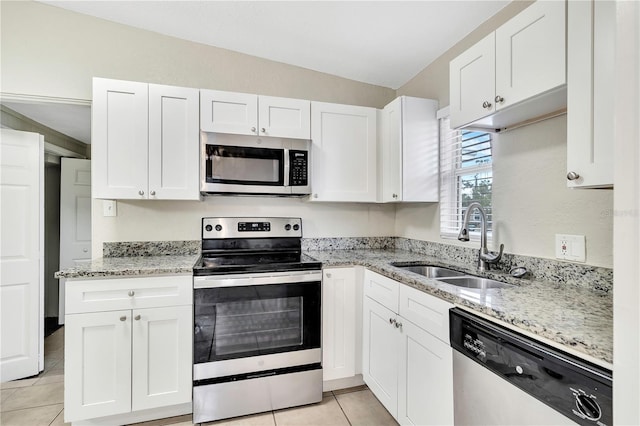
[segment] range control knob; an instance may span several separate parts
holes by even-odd
[[[215,230],[219,232],[222,230],[222,226],[218,224],[215,226]]]
[[[286,224],[284,228],[285,228],[286,232],[287,231],[291,230],[291,226],[290,224]]]
[[[207,232],[211,232],[213,228],[212,225],[207,225],[206,224],[205,229]]]
[[[576,396],[576,406],[579,412],[584,415],[588,419],[594,421],[599,420],[602,414],[601,409],[595,400],[595,399],[587,395],[581,394]]]
[[[301,228],[300,227],[298,224],[294,224],[293,226],[293,230],[296,231],[297,231]]]

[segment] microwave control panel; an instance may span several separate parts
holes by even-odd
[[[290,150],[289,152],[290,168],[290,172],[289,181],[291,186],[308,186],[308,151]]]

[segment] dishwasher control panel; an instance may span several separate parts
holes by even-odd
[[[459,308],[455,308],[450,311],[450,345],[456,350],[577,423],[583,425],[612,426],[612,380],[611,372],[496,324],[473,315]]]

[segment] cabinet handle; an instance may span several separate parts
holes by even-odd
[[[261,128],[261,132],[264,133],[266,133],[266,129],[265,128]]]
[[[486,101],[484,103],[483,101],[482,107],[486,109],[490,109],[492,105],[490,102]]]
[[[251,127],[251,132],[255,133],[256,131],[256,127]]]
[[[333,277],[332,276],[332,274],[330,273],[326,273],[326,277],[329,278]]]
[[[144,195],[144,191],[143,190],[139,190],[138,193],[141,197],[142,196]]]
[[[141,316],[139,315],[137,315],[133,318],[137,321],[139,321],[141,318]]]
[[[128,296],[133,297],[135,294],[136,293],[132,290],[131,289],[128,293]]]
[[[580,178],[580,176],[578,173],[571,171],[567,174],[567,179],[571,181],[576,180]]]
[[[504,98],[498,95],[495,98],[495,102],[498,103],[502,103],[504,102]]]
[[[118,319],[123,322],[126,321],[126,316],[122,316]]]
[[[398,195],[396,194],[392,194],[392,197],[397,199],[398,197]]]
[[[150,195],[153,196],[157,195],[156,194],[156,192],[152,190],[151,192],[150,190]]]
[[[404,325],[400,322],[395,321],[397,322],[395,322],[395,327],[401,330],[402,330],[402,325]]]
[[[392,318],[389,318],[389,323],[393,325],[396,323],[396,320]]]

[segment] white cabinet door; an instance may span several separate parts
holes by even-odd
[[[391,202],[402,201],[402,121],[402,97],[399,97],[384,107],[381,113],[380,123],[381,134],[379,135],[380,141],[380,146],[381,178],[382,182],[379,196],[381,202]]]
[[[451,124],[452,128],[456,128],[486,116],[494,112],[495,82],[495,32],[493,32],[450,62],[450,104]]]
[[[356,340],[356,327],[361,325],[356,316],[356,308],[357,304],[356,297],[356,268],[333,268],[323,270],[322,295],[322,323],[323,337],[322,341],[323,365],[323,381],[332,380],[342,378],[353,377],[356,373],[356,360],[357,346],[361,343]]]
[[[363,378],[365,382],[377,398],[385,407],[393,417],[397,419],[398,363],[399,357],[398,346],[400,339],[400,334],[394,324],[396,314],[368,297],[364,297],[363,306]]]
[[[566,84],[565,47],[565,9],[566,5],[564,1],[537,1],[497,29],[495,33],[495,90],[495,108],[499,110],[562,85]]]
[[[150,84],[148,97],[149,107],[149,199],[198,200],[200,195],[199,190],[199,91],[195,89]]]
[[[69,422],[129,412],[131,408],[131,310],[66,315],[65,323],[65,421]]]
[[[135,411],[191,402],[192,385],[192,330],[193,318],[191,306],[139,309],[133,310],[132,402],[132,410]]]
[[[310,139],[310,101],[296,99],[262,96],[258,96],[259,114],[259,134],[265,136],[300,139]]]
[[[402,317],[397,318],[402,323],[400,336],[402,340],[399,350],[398,403],[398,422],[403,425],[453,425],[453,387],[452,350],[449,344],[443,342]]]
[[[92,128],[92,194],[93,198],[116,199],[147,199],[148,177],[148,84],[99,78],[93,78]]]
[[[202,131],[246,135],[258,135],[258,95],[241,93],[207,90],[200,90],[200,127]]]
[[[312,194],[311,201],[375,202],[377,197],[376,166],[377,157],[376,148],[376,110],[372,108],[328,103],[312,102]]]
[[[574,172],[578,177],[568,181],[568,186],[576,188],[581,187],[609,187],[613,185],[614,90],[615,34],[616,11],[615,2],[605,1],[570,1],[568,5],[568,81],[567,150],[567,172]]]

